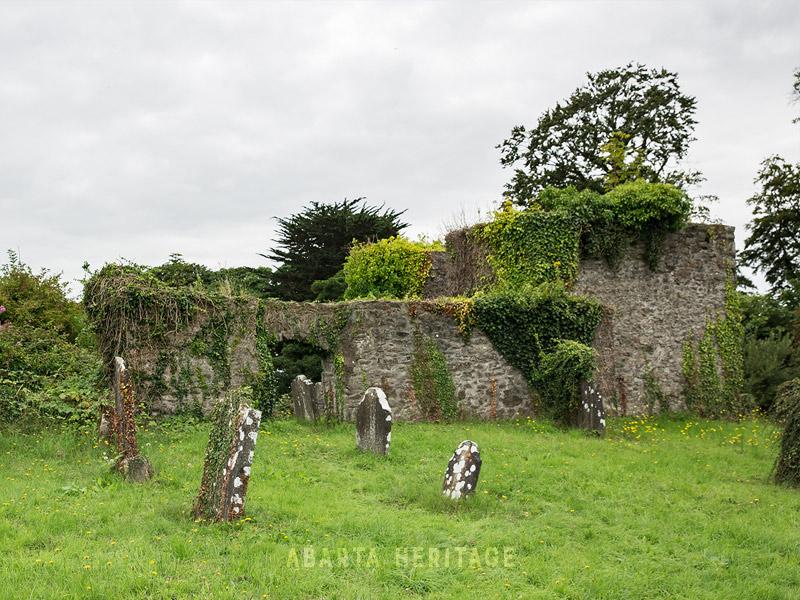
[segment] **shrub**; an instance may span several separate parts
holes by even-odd
[[[795,351],[792,336],[780,330],[772,330],[765,339],[757,339],[746,337],[744,347],[744,369],[745,373],[744,388],[747,394],[752,397],[759,408],[766,412],[771,411],[775,402],[778,387],[783,383],[798,375],[798,368],[793,362]]]
[[[97,415],[97,409],[106,392],[102,382],[102,365],[80,305],[66,297],[67,286],[60,277],[44,270],[36,274],[13,253],[9,253],[10,261],[0,269],[0,304],[6,308],[3,314],[4,328],[0,332],[0,424],[24,420],[51,420],[83,424],[90,423]]]
[[[0,267],[0,305],[6,307],[0,320],[7,322],[18,328],[39,328],[51,331],[69,341],[74,342],[85,325],[85,318],[80,305],[67,297],[68,285],[61,280],[60,274],[52,274],[45,270],[35,273],[27,265],[20,261],[16,253],[8,251],[8,263]]]
[[[568,426],[574,418],[579,405],[579,384],[582,380],[591,381],[595,368],[595,351],[590,346],[574,340],[557,340],[551,351],[543,354],[538,369],[534,371],[534,379],[541,398],[543,411],[557,421]]]
[[[413,298],[421,295],[430,270],[431,262],[428,255],[429,251],[441,249],[439,245],[420,242],[414,242],[402,237],[391,237],[374,243],[354,244],[344,264],[344,276],[347,287],[344,298]]]
[[[776,402],[780,414],[785,423],[785,427],[781,442],[780,452],[774,470],[774,477],[776,482],[797,487],[800,487],[800,379],[796,379],[782,385],[779,390]]]

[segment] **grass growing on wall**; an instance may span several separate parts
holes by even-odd
[[[394,424],[390,456],[378,457],[356,451],[352,424],[313,428],[282,420],[262,424],[248,489],[247,518],[233,526],[195,523],[189,515],[200,481],[209,426],[175,425],[165,430],[140,431],[140,443],[156,467],[155,480],[140,486],[125,485],[102,458],[107,449],[71,432],[43,431],[30,436],[3,430],[0,441],[0,596],[41,598],[291,598],[392,599],[411,597],[450,598],[792,598],[800,587],[797,542],[800,537],[800,494],[768,482],[777,447],[776,428],[765,421],[726,422],[698,420],[610,419],[606,440],[557,430],[545,422]],[[484,462],[475,498],[457,505],[440,496],[442,474],[453,449],[465,438],[477,441]],[[378,564],[344,567],[319,565],[323,550],[335,559],[337,549],[374,548]],[[466,548],[462,566],[427,563],[427,548]],[[512,547],[514,560],[510,567],[486,565],[486,549]],[[395,552],[411,557],[412,547],[424,547],[426,561],[415,568],[395,561]],[[316,550],[314,567],[302,568],[304,547]],[[479,568],[468,563],[473,548],[483,561]],[[290,566],[291,550],[299,552],[300,567]]]

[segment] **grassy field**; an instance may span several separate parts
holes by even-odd
[[[165,426],[140,433],[141,445],[158,472],[152,483],[128,485],[109,472],[105,448],[72,432],[0,433],[0,598],[403,598],[750,598],[800,598],[800,492],[771,485],[768,478],[777,450],[778,431],[764,420],[729,422],[616,419],[604,440],[556,430],[543,423],[395,424],[391,456],[382,459],[355,451],[353,425],[314,428],[285,421],[263,423],[246,507],[248,518],[233,526],[192,522],[189,513],[200,479],[207,429],[205,425]],[[445,465],[457,444],[467,437],[479,443],[484,464],[476,497],[455,504],[439,495]]]

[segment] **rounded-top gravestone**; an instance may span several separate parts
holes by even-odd
[[[458,499],[475,492],[477,485],[482,462],[478,447],[472,440],[465,440],[456,449],[448,464],[442,488],[442,493],[452,499]]]
[[[370,387],[366,391],[356,410],[356,441],[359,449],[380,454],[388,454],[391,440],[392,412],[386,396],[382,389],[378,387]]]

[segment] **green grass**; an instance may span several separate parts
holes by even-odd
[[[35,434],[0,431],[0,598],[404,598],[708,598],[800,598],[800,491],[775,486],[768,481],[777,450],[777,431],[765,421],[719,422],[662,419],[657,421],[613,420],[607,438],[598,439],[532,422],[508,423],[396,424],[390,457],[382,458],[356,452],[352,424],[316,429],[284,421],[262,423],[246,507],[249,519],[234,525],[195,523],[189,513],[200,481],[207,426],[168,426],[140,434],[140,445],[156,467],[156,479],[145,485],[126,484],[110,471],[102,448],[76,433],[54,431]],[[442,477],[451,452],[466,437],[479,443],[484,463],[476,497],[457,504],[439,495]],[[315,566],[304,567],[303,547],[314,547]],[[396,552],[412,561],[417,546],[422,557],[416,566],[396,561]],[[338,564],[337,551],[350,551],[349,564]],[[503,548],[514,549],[510,564],[503,563]],[[428,557],[429,547],[440,552],[439,565]],[[445,548],[451,551],[450,566],[443,565]],[[354,549],[366,548],[358,565]],[[458,566],[458,547],[468,548]],[[496,566],[492,548],[501,554]]]

